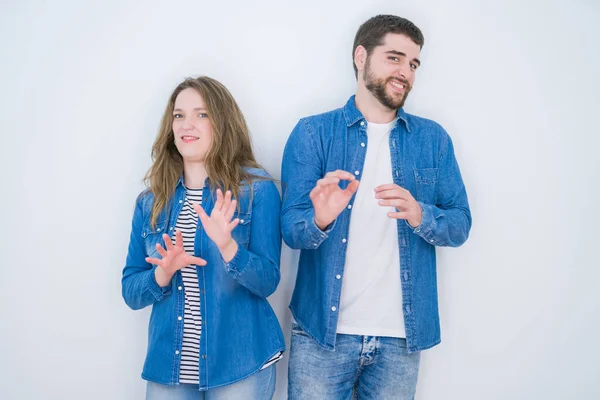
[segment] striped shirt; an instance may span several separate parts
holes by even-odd
[[[184,288],[184,325],[182,346],[181,350],[180,383],[198,384],[199,380],[198,376],[199,372],[199,345],[202,326],[202,319],[200,311],[200,302],[197,271],[195,266],[190,265],[183,268],[181,272]],[[183,238],[183,242],[186,253],[194,255],[194,247],[195,235],[198,224],[198,217],[192,205],[194,203],[202,204],[202,189],[187,189],[185,201],[176,223],[176,229],[181,231]],[[175,233],[173,233],[173,240],[175,237]]]
[[[197,270],[195,266],[190,265],[183,268],[181,272],[184,285],[184,327],[181,353],[180,376],[179,382],[189,384],[199,384],[199,346],[202,327],[202,319],[200,311],[200,301]],[[202,189],[194,189],[186,188],[186,198],[176,223],[176,230],[180,230],[183,238],[184,250],[189,254],[194,255],[194,244],[198,223],[198,216],[193,207],[193,203],[202,204]],[[284,356],[280,351],[260,368],[263,369],[277,362]],[[175,240],[175,231],[171,239]]]

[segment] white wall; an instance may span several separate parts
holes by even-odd
[[[417,399],[600,399],[600,346],[597,339],[600,323],[598,229],[600,168],[598,115],[600,86],[598,45],[600,8],[597,1],[452,1],[314,1],[214,2],[108,1],[94,3],[63,0],[52,1],[4,1],[0,6],[0,99],[2,207],[1,262],[0,398],[9,399],[142,399],[145,386],[140,376],[145,350],[149,310],[131,312],[121,299],[120,284],[135,196],[142,188],[141,179],[150,164],[150,147],[170,91],[185,76],[207,74],[220,80],[233,92],[248,120],[261,163],[278,178],[284,142],[299,117],[341,106],[356,88],[350,59],[353,37],[360,23],[376,13],[392,13],[408,17],[424,30],[426,41],[416,83],[406,111],[437,120],[452,134],[471,202],[474,223],[470,240],[460,249],[440,249],[438,270],[443,343],[423,354]],[[282,258],[282,283],[270,299],[289,338],[289,313],[287,309],[295,277],[297,254],[285,248]],[[277,399],[285,399],[287,358],[278,365]]]

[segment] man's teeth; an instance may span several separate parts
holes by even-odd
[[[395,82],[391,82],[392,85],[398,88],[403,89],[406,87],[402,84]]]

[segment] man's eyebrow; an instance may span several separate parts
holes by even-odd
[[[402,52],[394,50],[390,50],[385,53],[387,54],[392,54],[400,56],[406,57],[406,54]],[[420,66],[421,64],[420,60],[418,58],[414,58],[412,61],[416,63]]]

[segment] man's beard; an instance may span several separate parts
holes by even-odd
[[[409,93],[412,88],[408,82],[404,79],[395,77],[381,78],[377,78],[370,70],[370,61],[368,58],[367,60],[363,74],[363,79],[367,88],[382,105],[391,110],[397,110],[403,107]],[[400,83],[405,86],[404,93],[401,98],[394,97],[388,94],[386,88],[387,84],[393,80]]]

